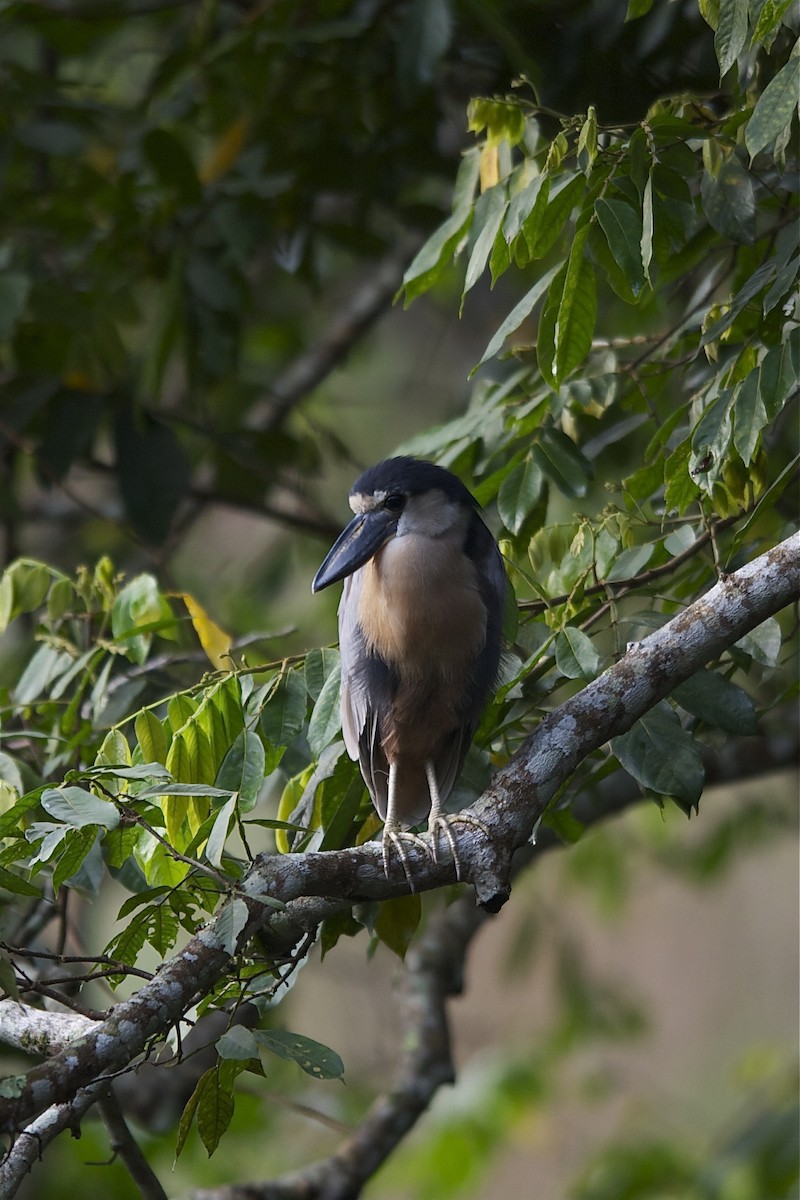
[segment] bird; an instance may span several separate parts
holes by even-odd
[[[341,718],[345,748],[357,762],[375,808],[384,822],[382,850],[385,875],[390,876],[391,847],[396,850],[411,890],[415,889],[402,839],[426,845],[403,827],[419,826],[427,816],[434,861],[438,861],[439,832],[447,838],[459,880],[462,870],[449,822],[464,821],[487,830],[477,819],[463,815],[445,816],[444,804],[455,783],[499,673],[507,579],[499,547],[482,518],[477,501],[456,475],[433,463],[406,456],[389,458],[365,470],[352,485],[348,502],[355,515],[330,548],[311,583],[314,594],[343,579],[338,615],[341,667]]]

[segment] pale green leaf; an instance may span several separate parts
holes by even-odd
[[[474,285],[483,273],[496,237],[504,218],[508,203],[504,188],[499,185],[488,190],[476,203],[473,222],[473,228],[478,225],[479,231],[474,243],[467,266],[462,296],[462,304],[465,295]]]
[[[742,650],[762,666],[773,668],[777,665],[782,645],[781,627],[775,618],[769,618],[736,643],[737,647]]]
[[[653,228],[654,224],[653,211],[653,174],[651,170],[648,176],[643,195],[642,212],[641,259],[645,277],[650,284],[650,267],[653,251]]]
[[[715,49],[720,69],[721,79],[736,61],[746,43],[748,24],[748,0],[720,0],[718,24],[715,35]]]
[[[41,805],[51,816],[75,828],[91,825],[101,826],[107,829],[113,829],[119,824],[120,816],[115,805],[103,800],[82,788],[74,786],[46,789],[41,795]]]
[[[225,844],[231,825],[235,818],[237,797],[234,795],[222,806],[215,819],[205,847],[205,856],[212,865],[218,868],[220,867]]]
[[[216,1042],[216,1051],[222,1059],[247,1060],[258,1057],[258,1049],[254,1034],[251,1030],[242,1025],[234,1025],[223,1034]]]
[[[800,56],[793,56],[768,84],[760,96],[745,131],[745,143],[751,159],[780,139],[796,111],[800,84]]]

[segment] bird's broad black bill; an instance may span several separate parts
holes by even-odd
[[[379,509],[368,513],[357,514],[339,536],[318,570],[312,583],[312,592],[317,592],[351,574],[366,563],[397,530],[398,514]]]

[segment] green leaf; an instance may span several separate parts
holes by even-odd
[[[732,405],[732,411],[734,432],[733,437],[734,445],[745,466],[749,466],[758,443],[761,431],[767,423],[768,419],[759,387],[761,373],[757,370],[752,372],[735,388]]]
[[[539,441],[533,446],[532,453],[533,457],[545,476],[554,482],[565,495],[574,498],[578,498],[586,494],[588,482],[592,475],[591,465],[572,440],[558,428],[547,427],[542,430]]]
[[[649,12],[654,0],[628,0],[627,10],[625,18],[626,22],[637,19]]]
[[[3,866],[0,866],[0,889],[10,892],[17,895],[41,898],[42,893],[41,889],[35,886]]]
[[[645,284],[645,275],[642,257],[643,232],[641,223],[633,207],[623,201],[612,199],[605,199],[601,197],[595,202],[595,210],[601,227],[605,235],[612,258],[622,271],[634,297],[640,294]]]
[[[686,809],[696,807],[703,790],[704,770],[699,751],[690,735],[683,728],[676,714],[667,703],[661,702],[638,721],[628,733],[612,740],[612,751],[625,769],[643,787],[657,794],[671,797]]]
[[[773,421],[781,411],[789,397],[796,395],[800,376],[800,328],[794,325],[783,344],[770,350],[759,367],[759,390],[768,420]]]
[[[748,20],[748,0],[720,0],[719,17],[714,42],[720,69],[720,78],[722,78],[736,61],[743,49],[747,38]]]
[[[781,139],[797,108],[798,90],[800,86],[800,58],[796,54],[769,82],[759,98],[745,131],[745,144],[752,160],[757,154],[771,146]]]
[[[536,507],[543,489],[543,479],[541,470],[531,457],[527,457],[504,479],[497,496],[498,512],[506,528],[515,536],[521,533],[530,515]]]
[[[136,717],[134,723],[134,732],[143,756],[148,764],[159,763],[164,763],[168,748],[168,742],[163,722],[150,710],[142,710]]]
[[[75,828],[81,828],[89,825],[100,826],[107,829],[114,829],[119,823],[120,817],[117,808],[112,804],[79,787],[69,786],[57,788],[48,788],[41,795],[41,805],[51,816]]]
[[[541,258],[550,250],[586,189],[586,179],[582,173],[577,173],[573,176],[560,177],[556,183],[551,181],[545,196],[549,198],[546,207],[535,205],[529,218],[524,222],[522,230],[530,258],[535,259]]]
[[[122,931],[111,940],[107,949],[108,955],[128,965],[134,965],[146,941],[163,957],[175,943],[178,931],[178,918],[170,906],[163,903],[155,903],[133,915]]]
[[[61,886],[75,875],[86,857],[92,849],[95,843],[97,834],[95,828],[90,826],[85,828],[70,830],[64,843],[64,849],[58,857],[53,870],[52,884],[54,892],[58,892]]]
[[[622,551],[615,559],[613,565],[605,577],[606,582],[613,582],[631,579],[637,576],[646,566],[655,551],[655,543],[645,543]]]
[[[752,36],[752,42],[762,42],[768,50],[771,46],[774,38],[780,29],[783,17],[795,0],[766,0],[762,4],[758,14]]]
[[[699,489],[689,473],[689,462],[692,451],[690,439],[686,439],[668,456],[665,466],[665,505],[668,512],[675,509],[682,516],[688,507],[696,500],[699,494]]]
[[[404,303],[407,308],[411,301],[431,288],[437,281],[443,272],[444,267],[450,262],[458,245],[465,239],[472,221],[472,209],[466,210],[456,210],[431,236],[415,257],[405,273],[402,287],[405,297]]]
[[[238,793],[240,812],[245,813],[250,811],[255,807],[265,776],[265,749],[260,737],[251,730],[243,730],[226,754],[215,781],[217,787]]]
[[[536,304],[546,292],[559,268],[556,266],[547,271],[533,286],[517,304],[504,320],[490,341],[476,367],[472,369],[471,375],[485,362],[496,355],[501,349],[507,337],[518,328],[531,312]]]
[[[209,1156],[213,1154],[232,1119],[235,1106],[233,1089],[220,1064],[205,1073],[197,1086],[196,1118],[198,1133]]]
[[[499,185],[490,189],[481,196],[475,206],[473,222],[473,230],[477,227],[479,231],[474,243],[467,267],[462,294],[462,305],[467,292],[471,289],[483,273],[493,246],[507,209],[508,202],[504,187]]]
[[[506,140],[512,147],[521,140],[525,133],[525,115],[518,104],[480,97],[470,101],[467,112],[468,120],[468,129],[479,135],[485,128],[488,142],[495,145]]]
[[[586,119],[583,123],[580,131],[577,146],[577,158],[580,169],[588,176],[597,155],[598,143],[598,133],[597,118],[595,108],[590,104]]]
[[[674,700],[683,708],[706,723],[736,735],[754,735],[759,732],[753,702],[744,690],[715,671],[702,670],[678,687],[672,694]]]
[[[324,831],[319,850],[338,849],[351,842],[354,834],[355,822],[364,798],[364,785],[358,766],[343,753],[338,755],[333,771],[322,780],[315,793],[315,803],[319,812],[319,823]]]
[[[596,319],[597,301],[594,268],[586,253],[586,244],[590,229],[588,222],[576,233],[562,278],[558,275],[552,285],[540,327],[537,347],[540,369],[555,391],[569,373],[583,361],[590,349]],[[552,348],[546,343],[552,327]]]
[[[5,953],[0,953],[0,994],[19,1002],[19,992],[16,981],[15,969]]]
[[[172,613],[158,586],[156,579],[151,574],[143,573],[132,580],[120,591],[114,601],[111,612],[111,624],[113,637],[118,641],[123,652],[137,664],[143,664],[147,656],[154,629],[163,623],[172,621]]]
[[[160,796],[196,797],[229,797],[232,789],[222,788],[202,783],[185,783],[175,782],[166,784],[162,783],[143,789],[137,793],[137,799],[152,798]]]
[[[418,892],[394,898],[381,902],[373,927],[375,935],[396,955],[403,960],[420,923],[422,911],[421,897]]]
[[[339,650],[328,647],[312,649],[306,656],[304,667],[305,682],[311,700],[315,702],[318,698],[324,683],[331,671],[337,668],[340,661]]]
[[[340,685],[340,668],[336,667],[329,674],[314,706],[308,726],[308,741],[313,753],[318,756],[327,745],[338,736],[341,726],[339,707]]]
[[[274,691],[261,712],[261,727],[265,736],[273,746],[288,746],[302,727],[305,718],[307,695],[304,679],[300,672],[288,668],[282,674]]]
[[[708,494],[721,475],[732,434],[732,420],[731,416],[732,396],[730,389],[725,389],[708,405],[694,428],[691,439],[691,453],[688,466],[689,474]]]
[[[515,240],[535,207],[540,206],[542,210],[546,207],[549,194],[550,182],[549,178],[537,173],[522,189],[512,193],[502,224],[502,233],[504,241],[509,244]]]
[[[23,706],[30,704],[46,694],[53,685],[72,665],[73,660],[67,652],[58,650],[50,645],[43,644],[38,649],[28,663],[13,691],[12,696],[17,705]]]
[[[555,638],[555,652],[557,669],[567,678],[589,681],[596,677],[600,663],[600,657],[591,640],[582,630],[568,626]]]
[[[254,1036],[260,1047],[286,1060],[295,1062],[306,1073],[317,1079],[342,1078],[344,1071],[344,1065],[338,1054],[327,1046],[305,1036],[278,1029],[266,1030],[254,1030]]]

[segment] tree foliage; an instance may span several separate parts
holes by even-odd
[[[797,629],[789,612],[798,477],[795,427],[800,355],[796,170],[798,44],[790,5],[770,0],[701,2],[696,8],[638,1],[608,52],[606,69],[628,56],[630,96],[620,96],[618,78],[603,90],[591,38],[611,7],[577,4],[569,55],[555,21],[512,5],[5,5],[12,32],[0,68],[6,93],[5,192],[13,201],[0,219],[0,348],[6,393],[0,433],[7,473],[0,504],[11,559],[0,581],[0,879],[7,915],[3,923],[1,1028],[7,1043],[41,1050],[41,1076],[53,1090],[24,1114],[30,1143],[44,1146],[98,1101],[109,1129],[118,1127],[104,1072],[129,1071],[190,1011],[216,1048],[183,1097],[177,1153],[197,1134],[210,1155],[223,1141],[245,1083],[292,1063],[313,1080],[342,1078],[336,1051],[280,1026],[277,1007],[315,941],[325,953],[364,930],[409,963],[407,985],[443,1003],[457,981],[432,964],[443,944],[459,963],[480,920],[463,901],[424,918],[420,894],[382,876],[367,844],[379,825],[339,735],[339,653],[329,646],[304,653],[250,654],[182,587],[169,587],[158,569],[199,510],[211,502],[263,509],[319,533],[336,527],[303,479],[347,452],[332,412],[324,425],[298,416],[304,395],[327,376],[397,291],[491,313],[491,337],[475,349],[472,399],[462,413],[398,449],[437,460],[461,476],[496,519],[517,602],[507,612],[508,651],[501,683],[466,762],[455,806],[487,804],[506,815],[486,848],[460,830],[468,878],[486,904],[506,897],[511,857],[536,825],[537,845],[582,844],[584,829],[644,793],[691,814],[724,745],[785,729]],[[123,506],[120,525],[153,554],[152,570],[118,569],[106,554],[92,568],[15,553],[26,544],[30,463],[49,490],[98,514],[117,493]],[[689,1200],[726,1195],[724,1175],[698,1184],[692,1154],[666,1146],[616,1148],[581,1198],[654,1195],[667,1185]],[[73,1037],[93,1038],[110,987],[124,1013],[149,1006],[142,1042],[61,1091],[45,1071]],[[306,288],[334,315],[342,279],[376,259],[392,268],[344,334],[306,339]],[[417,1050],[403,1060],[404,1078],[394,1093],[401,1135],[452,1070],[445,1036],[428,1064]],[[559,734],[562,764],[548,775],[530,748],[541,715],[573,720],[581,688],[613,702],[582,731]],[[109,881],[126,892],[107,942],[63,953],[78,900],[109,895]],[[754,1136],[747,1196],[789,1195],[797,1165],[768,1153],[785,1111]],[[703,619],[698,598],[712,592],[726,614],[738,587],[759,618],[712,632],[713,612]],[[5,1131],[18,1135],[31,1078],[9,1076],[2,1085]],[[324,1162],[305,1178],[315,1195],[355,1195],[353,1178]],[[12,1195],[32,1159],[18,1137],[4,1166],[3,1195]],[[586,1024],[600,1020],[577,975],[565,971],[565,990]],[[774,602],[746,591],[757,559],[767,579],[780,563]],[[467,110],[470,139],[455,163],[451,109]],[[345,878],[345,858],[315,853],[360,846],[358,886]],[[427,864],[420,891],[452,883],[447,864]],[[56,1001],[74,1013],[72,1027],[56,1027],[38,1005]],[[31,1025],[19,1036],[2,1022],[21,999]],[[635,644],[666,647],[637,677]],[[676,72],[690,30],[693,79]],[[194,992],[187,982],[186,940],[197,958]],[[562,1063],[568,1036],[551,1046],[550,1070]],[[359,1186],[396,1145],[386,1138]],[[657,67],[675,87],[654,86]]]

